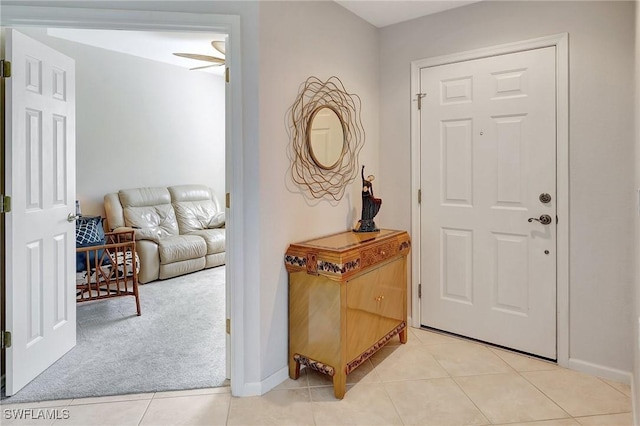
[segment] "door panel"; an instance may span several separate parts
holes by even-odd
[[[422,201],[421,208],[421,267],[423,291],[421,302],[421,324],[550,358],[556,358],[556,230],[555,169],[556,138],[555,85],[555,47],[538,49],[421,69],[421,92],[425,94],[420,115]],[[529,218],[539,218],[544,213],[554,220],[547,226]],[[542,192],[551,194],[552,202],[542,203],[538,197]]]
[[[73,60],[18,32],[7,28],[6,41],[7,58],[12,64],[12,77],[6,80],[6,191],[12,198],[12,211],[6,215],[7,329],[12,332],[12,346],[6,350],[6,395],[13,395],[72,348],[76,342],[75,280],[75,224],[66,220],[69,213],[74,213],[75,193],[75,65]]]

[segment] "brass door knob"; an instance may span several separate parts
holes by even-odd
[[[536,221],[544,225],[549,225],[552,221],[552,219],[550,215],[545,214],[543,215],[542,215],[538,218],[530,218],[529,217],[528,222]]]

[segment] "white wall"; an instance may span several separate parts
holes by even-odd
[[[289,145],[287,111],[297,98],[299,86],[309,77],[314,75],[324,81],[334,75],[340,78],[347,91],[359,95],[362,101],[362,122],[367,136],[358,161],[366,166],[366,172],[377,176],[376,185],[380,178],[378,163],[378,41],[376,28],[332,2],[269,2],[261,2],[260,11],[260,210],[261,235],[260,272],[261,359],[263,363],[263,379],[286,366],[288,342],[287,308],[288,298],[287,276],[282,257],[289,244],[352,228],[359,218],[361,205],[361,182],[359,173],[339,203],[326,201],[309,201],[291,183],[287,150]],[[386,194],[376,188],[376,196],[383,198],[382,212],[386,207]],[[386,226],[384,219],[376,218],[377,226]]]
[[[47,36],[44,29],[23,29],[22,31],[74,59],[76,63],[76,193],[84,214],[104,215],[103,198],[105,194],[127,188],[180,185],[185,184],[204,184],[213,188],[220,202],[224,201],[225,185],[225,91],[223,77],[187,69],[108,50]]]
[[[632,326],[633,236],[632,229],[635,198],[633,186],[634,166],[633,96],[634,68],[634,2],[592,2],[483,1],[468,6],[383,28],[380,32],[381,71],[380,146],[382,193],[387,194],[390,227],[410,229],[410,209],[410,62],[415,60],[565,32],[569,32],[570,100],[570,336],[569,357],[574,367],[594,368],[601,373],[616,376],[632,370]]]

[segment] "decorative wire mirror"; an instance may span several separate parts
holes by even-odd
[[[364,144],[364,131],[360,115],[361,101],[358,95],[348,93],[339,78],[332,76],[325,83],[312,75],[300,87],[298,96],[290,111],[290,145],[292,164],[291,168],[293,181],[314,198],[330,197],[337,201],[341,199],[348,184],[354,181],[358,174],[357,165],[358,155]]]

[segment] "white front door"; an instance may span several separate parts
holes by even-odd
[[[6,327],[12,334],[12,345],[6,350],[6,395],[13,395],[72,348],[76,345],[75,248],[75,223],[66,219],[75,212],[75,64],[73,60],[18,32],[8,29],[6,36],[6,58],[12,63],[12,76],[6,80],[6,177],[6,192],[12,199],[12,209],[6,216]]]
[[[421,207],[421,275],[422,281],[420,324],[552,359],[556,358],[556,162],[555,46],[537,49],[420,69],[420,92],[425,93],[420,116],[422,202]],[[551,223],[540,222],[541,215],[548,215]]]

